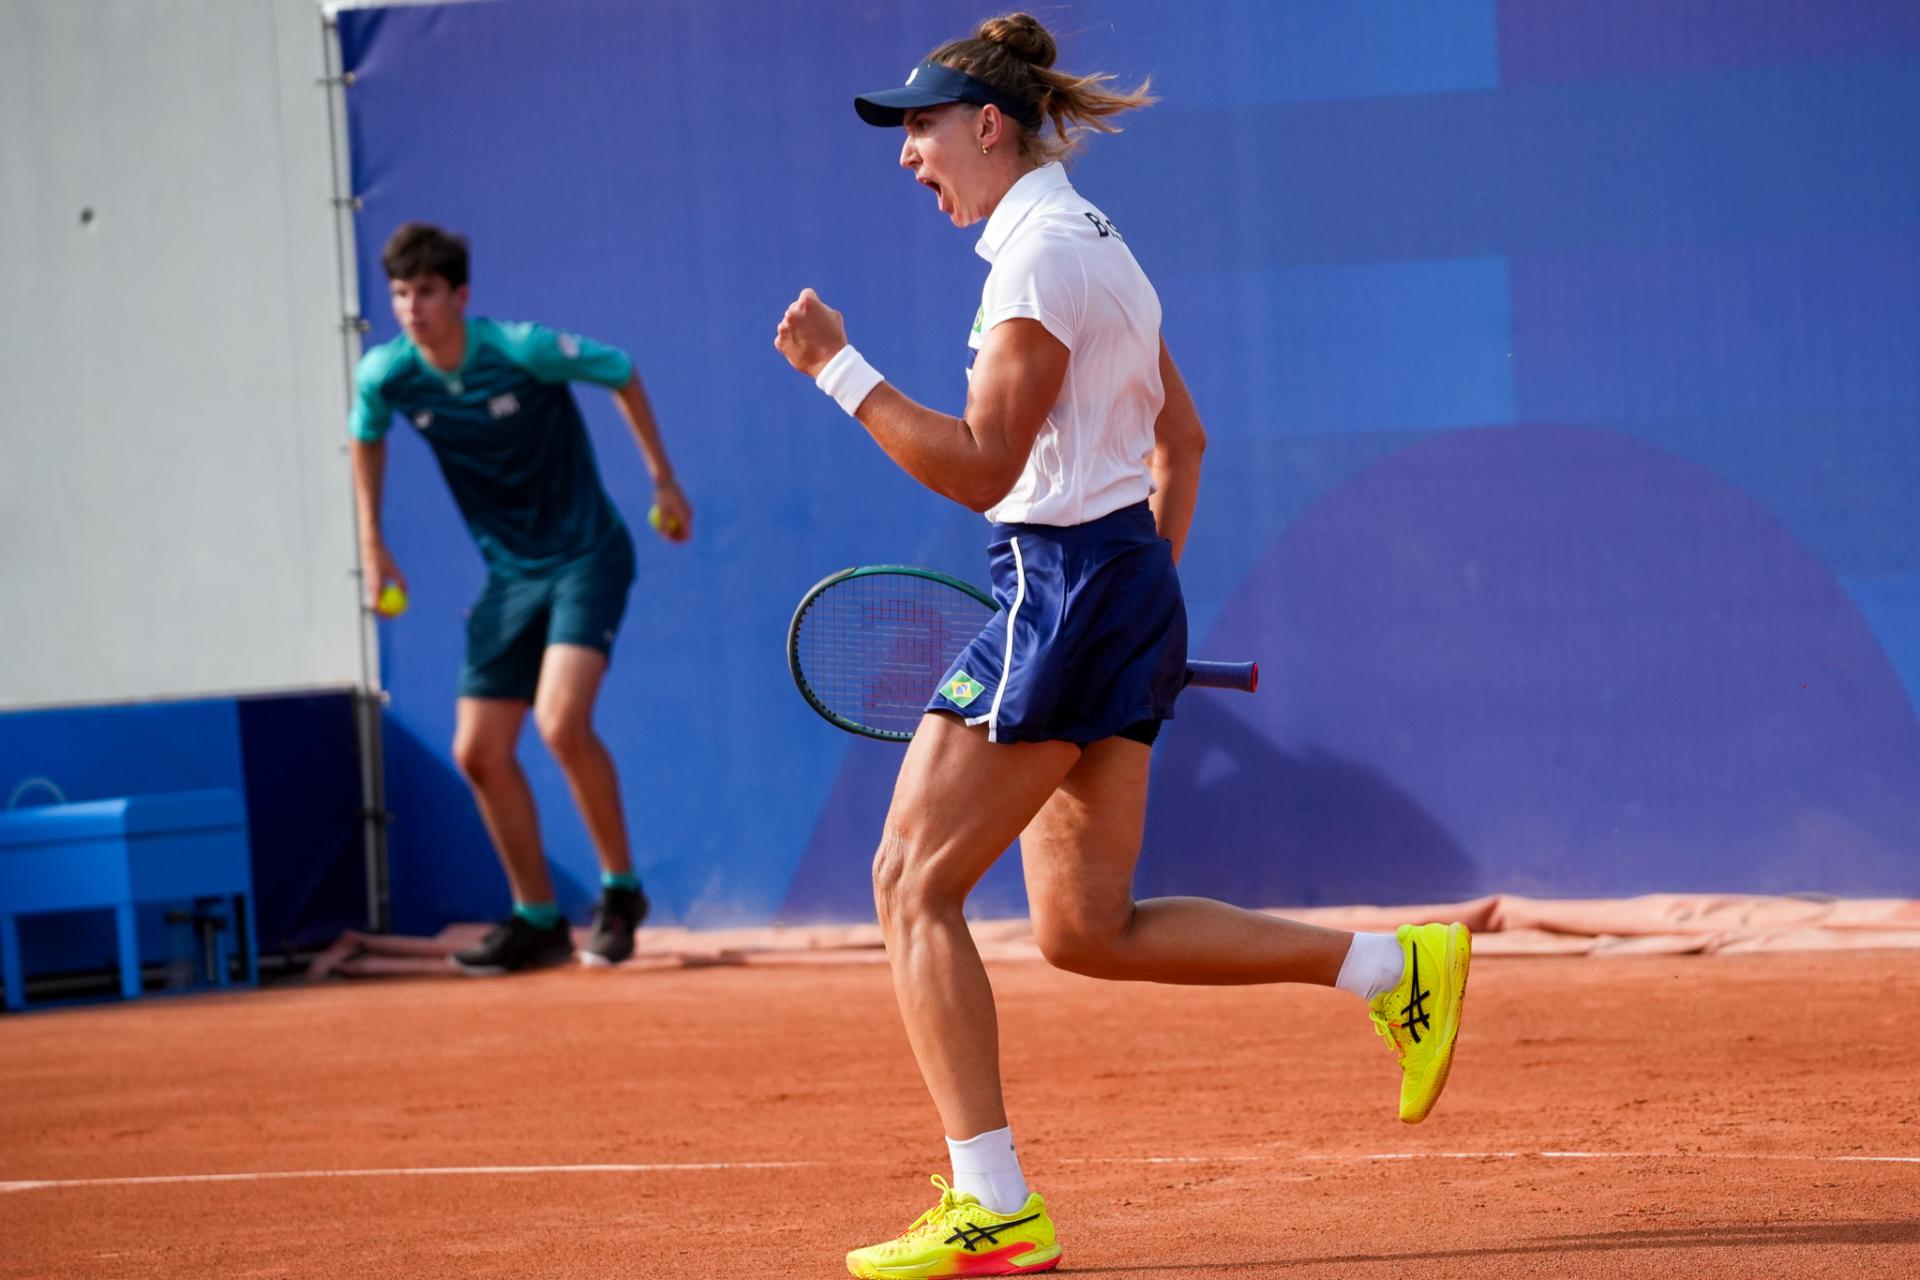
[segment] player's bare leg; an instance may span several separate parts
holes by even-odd
[[[1112,738],[1090,745],[1023,835],[1022,852],[1036,942],[1051,964],[1098,978],[1213,985],[1294,982],[1333,986],[1354,935],[1285,919],[1207,899],[1179,897],[1134,901],[1132,887],[1143,831],[1151,749],[1130,739]]]
[[[962,913],[966,896],[989,867],[1018,836],[1080,754],[1077,747],[1064,742],[989,744],[984,726],[966,727],[950,716],[929,713],[914,736],[899,775],[874,868],[876,907],[887,945],[896,994],[912,1048],[949,1138],[964,1139],[1006,1126],[998,1057],[997,1025],[990,984]]]
[[[901,769],[874,868],[876,901],[907,1034],[947,1134],[954,1175],[952,1185],[936,1175],[941,1200],[900,1237],[849,1252],[847,1265],[854,1276],[996,1274],[1049,1270],[1057,1265],[1061,1252],[1044,1200],[1026,1186],[1004,1110],[995,1008],[989,981],[963,916],[964,900],[980,877],[1031,820],[1079,757],[1079,747],[1063,742],[991,744],[984,726],[968,728],[950,716],[931,713],[922,719]],[[963,1246],[966,1271],[942,1269]]]
[[[1057,966],[1098,978],[1187,984],[1308,983],[1341,987],[1365,998],[1375,1028],[1394,1050],[1403,1070],[1398,1116],[1417,1124],[1431,1111],[1448,1079],[1459,1025],[1470,955],[1469,932],[1459,924],[1404,925],[1393,935],[1349,934],[1194,897],[1134,901],[1131,889],[1143,829],[1149,751],[1144,745],[1115,737],[1090,746],[1023,836],[1022,849],[1036,940],[1047,958]]]

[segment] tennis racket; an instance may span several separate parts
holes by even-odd
[[[882,740],[910,740],[933,692],[959,653],[999,609],[991,597],[975,586],[936,571],[913,566],[877,565],[844,569],[815,584],[799,602],[788,629],[788,664],[798,690],[812,709],[839,729]],[[1187,684],[1252,692],[1258,687],[1256,663],[1189,662]]]

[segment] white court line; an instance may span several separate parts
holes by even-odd
[[[1720,1152],[1661,1153],[1653,1152],[1629,1153],[1544,1151],[1537,1154],[1546,1159],[1645,1159],[1668,1160],[1756,1160],[1782,1162],[1795,1161],[1829,1163],[1855,1162],[1920,1164],[1920,1156],[1854,1155],[1831,1155],[1779,1153]]]
[[[0,1194],[55,1189],[388,1177],[503,1176],[546,1174],[640,1173],[819,1168],[822,1161],[734,1161],[724,1162],[439,1167],[223,1173],[0,1182]],[[1171,1156],[1060,1158],[1056,1164],[1192,1165],[1230,1163],[1275,1163],[1318,1164],[1468,1160],[1572,1159],[1685,1161],[1716,1160],[1835,1163],[1879,1163],[1920,1165],[1920,1155],[1837,1155],[1774,1153],[1516,1151],[1366,1153],[1341,1155],[1241,1154]]]
[[[1450,1152],[1443,1151],[1336,1154],[1247,1154],[1208,1156],[1071,1158],[1054,1161],[1063,1164],[1200,1164],[1262,1162],[1337,1163],[1406,1162],[1429,1160],[1486,1160],[1561,1159],[1690,1161],[1695,1160],[1754,1160],[1784,1162],[1920,1164],[1920,1155],[1834,1155],[1783,1153],[1706,1152],[1484,1151]]]
[[[1159,1164],[1192,1164],[1270,1162],[1282,1158],[1268,1155],[1254,1154],[1203,1156],[1167,1156],[1145,1157],[1130,1156],[1108,1157],[1065,1158],[1051,1162],[1062,1164],[1087,1164],[1106,1163],[1154,1165]]]
[[[1507,1160],[1530,1158],[1576,1160],[1660,1160],[1669,1161],[1724,1160],[1836,1163],[1843,1162],[1898,1163],[1920,1164],[1920,1156],[1856,1155],[1732,1152],[1638,1152],[1541,1151],[1537,1152],[1464,1152],[1386,1153],[1351,1156],[1303,1156],[1295,1158],[1305,1161],[1328,1162],[1375,1161],[1406,1161],[1426,1159]]]
[[[812,1167],[813,1162],[789,1161],[742,1161],[734,1162],[509,1166],[435,1167],[341,1170],[284,1171],[121,1177],[63,1180],[31,1180],[0,1182],[0,1194],[45,1189],[249,1182],[288,1180],[392,1177],[479,1176],[550,1174],[629,1173],[787,1169]]]

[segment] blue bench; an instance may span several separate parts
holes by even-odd
[[[245,981],[258,982],[258,956],[251,923],[252,891],[249,847],[244,804],[239,793],[223,789],[116,798],[111,800],[32,807],[0,812],[0,962],[5,1008],[19,1010],[27,1005],[17,918],[28,914],[105,909],[115,912],[121,995],[132,999],[142,994],[141,960],[136,911],[142,904],[193,906],[208,920],[228,916],[244,947]],[[208,977],[217,986],[229,985],[225,930],[213,929],[215,960]]]

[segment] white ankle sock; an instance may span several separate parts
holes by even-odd
[[[952,1163],[952,1186],[956,1193],[975,1195],[989,1211],[1003,1215],[1015,1212],[1026,1203],[1029,1193],[1008,1126],[964,1140],[947,1139]]]
[[[1336,987],[1370,1001],[1398,984],[1404,972],[1404,955],[1396,934],[1356,932],[1335,983]]]

